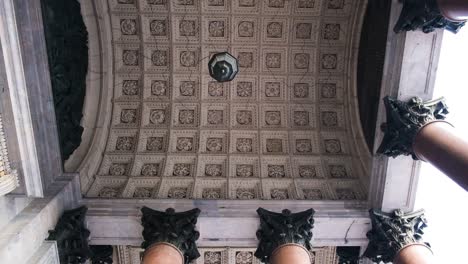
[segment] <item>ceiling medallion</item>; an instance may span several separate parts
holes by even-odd
[[[223,82],[232,81],[235,77],[239,71],[237,59],[227,52],[218,53],[213,55],[208,64],[210,76],[219,82]]]

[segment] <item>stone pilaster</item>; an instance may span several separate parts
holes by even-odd
[[[436,0],[405,0],[403,3],[403,8],[399,18],[393,30],[397,33],[404,31],[422,30],[425,33],[429,33],[439,28],[443,28],[457,34],[460,28],[464,26],[466,21],[452,21],[443,15]]]
[[[87,259],[89,259],[91,255],[91,251],[88,243],[88,239],[90,234],[89,230],[85,228],[85,218],[87,210],[87,207],[83,206],[72,210],[65,211],[63,215],[60,218],[54,230],[49,231],[49,236],[46,240],[53,240],[57,242],[58,252],[59,250],[60,263],[67,264],[72,264],[85,263]]]
[[[146,250],[158,244],[169,244],[178,249],[183,256],[185,263],[189,263],[200,256],[195,242],[199,237],[199,232],[195,230],[197,219],[201,211],[197,208],[188,211],[176,213],[174,209],[170,208],[163,212],[154,210],[144,206],[141,210],[143,214],[141,221],[144,229],[142,234],[144,241],[142,244],[142,248]]]
[[[413,143],[416,136],[420,129],[430,123],[439,120],[444,120],[448,112],[447,107],[443,98],[438,99],[426,102],[422,102],[421,98],[415,97],[407,102],[404,102],[387,96],[383,99],[386,109],[387,119],[386,123],[382,124],[381,129],[385,134],[377,153],[392,157],[396,157],[402,155],[410,155],[416,160],[417,158],[413,150]]]
[[[405,213],[401,210],[397,210],[392,213],[385,213],[378,210],[370,209],[370,216],[372,223],[372,228],[367,234],[369,241],[368,247],[364,253],[364,256],[377,263],[383,262],[388,263],[393,261],[401,250],[412,245],[422,245],[430,249],[430,245],[422,241],[423,230],[427,225],[427,221],[424,215],[424,210],[417,211],[412,213]]]
[[[272,212],[262,208],[258,208],[257,212],[260,218],[260,227],[257,232],[257,236],[259,243],[255,256],[265,263],[271,263],[273,256],[278,249],[284,246],[291,245],[296,245],[302,247],[308,252],[311,250],[312,246],[310,242],[313,236],[312,231],[314,220],[313,221],[314,210],[312,209],[297,213],[293,213],[286,209],[279,213]]]

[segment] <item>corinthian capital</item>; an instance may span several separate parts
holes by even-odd
[[[201,211],[197,208],[188,211],[176,213],[174,209],[170,208],[164,212],[151,209],[147,207],[143,207],[141,210],[143,214],[141,221],[144,229],[142,233],[144,240],[142,247],[146,249],[159,243],[163,243],[170,244],[177,248],[184,257],[186,263],[188,263],[200,256],[195,242],[199,237],[199,232],[195,230],[197,219]]]
[[[49,236],[46,240],[53,240],[57,242],[58,251],[59,253],[60,263],[73,263],[71,264],[85,263],[88,258],[92,255],[92,253],[88,244],[88,239],[90,234],[89,230],[85,228],[85,218],[87,210],[87,207],[83,206],[72,210],[65,211],[59,220],[54,230],[49,231]]]
[[[378,210],[370,209],[370,216],[372,224],[372,228],[367,234],[369,241],[368,247],[363,255],[376,263],[380,263],[382,261],[386,263],[392,262],[400,250],[410,245],[419,244],[430,248],[429,244],[422,241],[423,229],[427,226],[427,222],[424,216],[424,210],[411,213],[405,213],[401,210],[397,210],[392,213],[386,213]]]
[[[404,102],[387,96],[383,99],[386,109],[387,121],[380,127],[385,134],[382,142],[377,151],[377,153],[392,157],[403,155],[412,155],[413,159],[417,159],[412,147],[413,142],[417,134],[422,127],[431,122],[445,119],[448,112],[447,106],[444,99],[442,98],[426,102],[424,102],[416,96],[407,102]]]
[[[284,245],[291,244],[295,244],[303,247],[308,251],[312,250],[310,242],[312,238],[312,231],[314,220],[313,221],[314,210],[312,209],[297,213],[292,213],[288,210],[283,210],[282,213],[275,213],[262,208],[258,208],[257,212],[260,218],[260,227],[256,234],[259,241],[259,244],[255,256],[265,263],[270,263],[270,260],[275,250]]]

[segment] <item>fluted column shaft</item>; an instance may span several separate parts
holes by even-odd
[[[413,146],[414,154],[420,159],[428,162],[432,164],[443,172],[463,188],[468,191],[468,142],[464,140],[455,134],[454,129],[450,124],[442,121],[430,123],[421,128],[414,139]]]
[[[160,243],[155,245],[154,245],[145,250],[143,260],[143,264],[183,264],[184,260],[183,254],[178,249],[171,245],[164,243]]]
[[[427,247],[422,245],[414,244],[400,250],[398,254],[396,256],[394,261],[392,262],[395,264],[431,264],[435,263],[434,258],[432,253]]]

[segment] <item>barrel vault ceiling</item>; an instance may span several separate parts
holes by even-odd
[[[362,5],[349,0],[107,0],[106,9],[97,9],[97,17],[109,17],[113,51],[112,79],[113,83],[112,108],[108,135],[101,160],[91,160],[86,162],[99,162],[92,184],[84,191],[87,197],[114,198],[229,199],[253,200],[258,199],[365,200],[365,169],[355,139],[355,131],[360,129],[354,120],[358,106],[351,103],[353,85],[351,79],[354,56],[353,42],[360,26],[359,21],[364,11]],[[228,51],[239,60],[240,72],[232,82],[218,83],[209,76],[207,64],[213,53]]]

